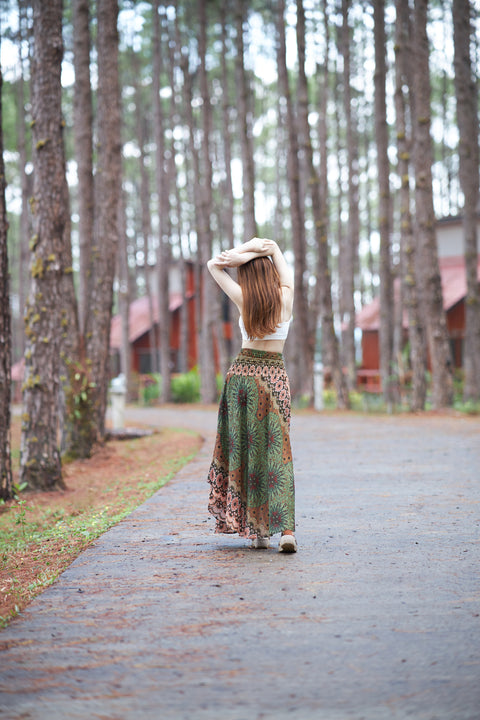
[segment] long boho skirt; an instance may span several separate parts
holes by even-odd
[[[246,538],[266,537],[287,530],[294,530],[295,512],[294,475],[289,431],[291,411],[289,383],[282,354],[250,349],[242,349],[227,373],[219,407],[215,449],[209,472],[210,491],[208,509],[216,519],[216,533],[236,533]]]

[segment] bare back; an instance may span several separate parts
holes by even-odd
[[[272,339],[268,340],[264,339],[248,339],[242,341],[242,349],[249,349],[260,350],[270,352],[278,352],[283,353],[283,349],[286,341],[286,339]],[[280,322],[284,323],[290,320],[292,314],[293,296],[292,288],[286,286],[282,286],[282,308],[280,318]],[[241,308],[239,307],[240,312],[241,314]]]

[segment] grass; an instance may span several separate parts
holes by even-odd
[[[90,460],[75,461],[64,466],[65,491],[53,491],[33,493],[18,493],[15,499],[0,507],[0,627],[5,626],[40,592],[55,580],[81,551],[108,529],[119,522],[173,477],[183,465],[195,455],[202,441],[196,433],[171,429],[138,439],[123,441],[113,441],[98,449]],[[12,453],[14,472],[18,472],[18,449],[20,438],[19,420],[14,417],[12,431]]]
[[[349,393],[352,412],[379,414],[394,412],[397,413],[411,413],[408,395],[403,395],[401,401],[390,409],[387,406],[381,393],[373,393],[353,391]],[[452,410],[458,413],[468,415],[480,415],[480,402],[470,401],[464,401],[462,397],[462,392],[456,389]],[[337,408],[336,397],[336,392],[332,387],[324,391],[323,396],[324,406],[325,410],[333,410]],[[428,395],[424,410],[428,411],[433,408]]]

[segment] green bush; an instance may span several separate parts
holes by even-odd
[[[173,376],[171,382],[171,393],[173,402],[180,403],[192,403],[200,401],[200,377],[197,369],[195,368],[186,373]]]
[[[472,399],[464,400],[464,383],[465,379],[463,370],[456,368],[453,376],[454,398],[453,406],[456,411],[470,415],[480,415],[480,402]]]
[[[160,398],[162,378],[160,374],[156,373],[141,376],[141,387],[140,391],[141,399],[143,405],[149,405]]]
[[[334,388],[328,388],[323,391],[323,400],[325,409],[335,409],[337,406],[337,394]]]
[[[476,415],[480,414],[480,402],[472,400],[468,400],[464,401],[463,399],[459,398],[455,400],[454,405],[455,410],[470,415]]]
[[[350,397],[352,409],[361,412],[383,413],[387,411],[384,399],[382,393],[370,393],[366,392],[362,393],[354,392],[350,393]]]

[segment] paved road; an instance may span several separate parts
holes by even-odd
[[[12,719],[193,720],[480,720],[480,420],[433,417],[363,417],[351,415],[299,414],[293,417],[292,438],[296,474],[298,555],[285,556],[274,549],[254,552],[243,539],[215,535],[206,511],[207,487],[205,478],[213,445],[216,412],[193,409],[128,411],[134,422],[199,428],[207,440],[197,458],[144,505],[88,548],[0,637],[0,717]]]

